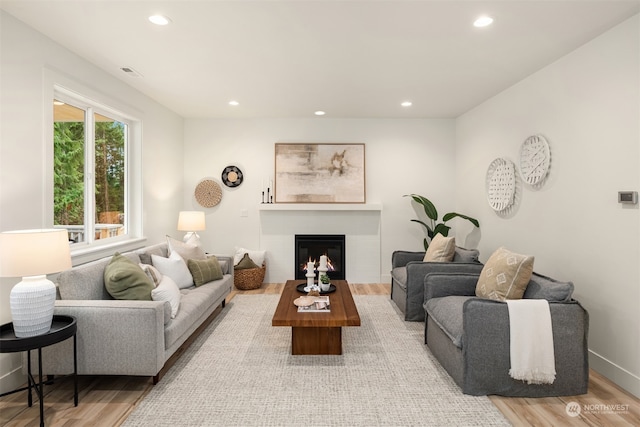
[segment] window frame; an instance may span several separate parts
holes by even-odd
[[[71,253],[74,265],[112,254],[114,250],[130,250],[141,246],[146,239],[143,236],[142,218],[143,214],[142,179],[142,123],[134,109],[107,96],[73,81],[50,70],[45,70],[45,88],[43,96],[44,116],[43,136],[45,157],[45,223],[53,227],[54,219],[54,169],[53,165],[54,155],[54,130],[53,100],[57,99],[83,109],[92,115],[101,114],[125,123],[128,128],[125,144],[125,231],[124,235],[101,239],[88,239],[84,242],[71,244]],[[95,231],[95,176],[95,150],[93,145],[90,150],[85,150],[85,163],[88,158],[91,163],[91,174],[85,173],[85,188],[93,186],[90,198],[85,192],[85,226],[88,234]],[[93,142],[94,127],[85,130],[85,148],[90,135]],[[93,123],[93,119],[88,123]]]

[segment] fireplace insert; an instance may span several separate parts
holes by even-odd
[[[318,278],[317,269],[319,265],[320,259],[323,255],[327,257],[327,275],[332,279],[341,280],[345,279],[345,235],[295,235],[295,279],[306,279],[306,270],[309,261],[314,262],[316,270],[316,282]]]

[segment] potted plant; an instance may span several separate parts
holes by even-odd
[[[447,213],[442,218],[442,222],[438,223],[438,212],[434,204],[428,199],[423,196],[415,194],[403,195],[403,197],[409,197],[422,206],[426,215],[431,222],[427,223],[418,219],[412,219],[411,222],[416,222],[424,226],[427,232],[428,239],[424,238],[423,243],[425,251],[427,250],[430,242],[436,234],[441,234],[446,237],[451,227],[447,226],[446,222],[456,217],[458,217],[470,221],[474,226],[479,228],[479,222],[475,219],[465,215],[454,212]]]
[[[329,276],[325,273],[322,273],[319,278],[321,283],[320,288],[321,286],[321,290],[325,292],[329,290],[330,288],[330,280]]]

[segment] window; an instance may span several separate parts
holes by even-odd
[[[90,245],[98,241],[114,241],[129,236],[131,208],[128,198],[130,185],[128,172],[130,135],[135,122],[121,114],[84,98],[74,96],[61,90],[55,90],[54,94],[53,107],[53,226],[66,228],[69,232],[69,238],[75,244]]]

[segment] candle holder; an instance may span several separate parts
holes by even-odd
[[[307,278],[307,287],[309,288],[313,288],[315,285],[314,280],[315,282],[315,273],[312,271],[307,270],[306,276]]]

